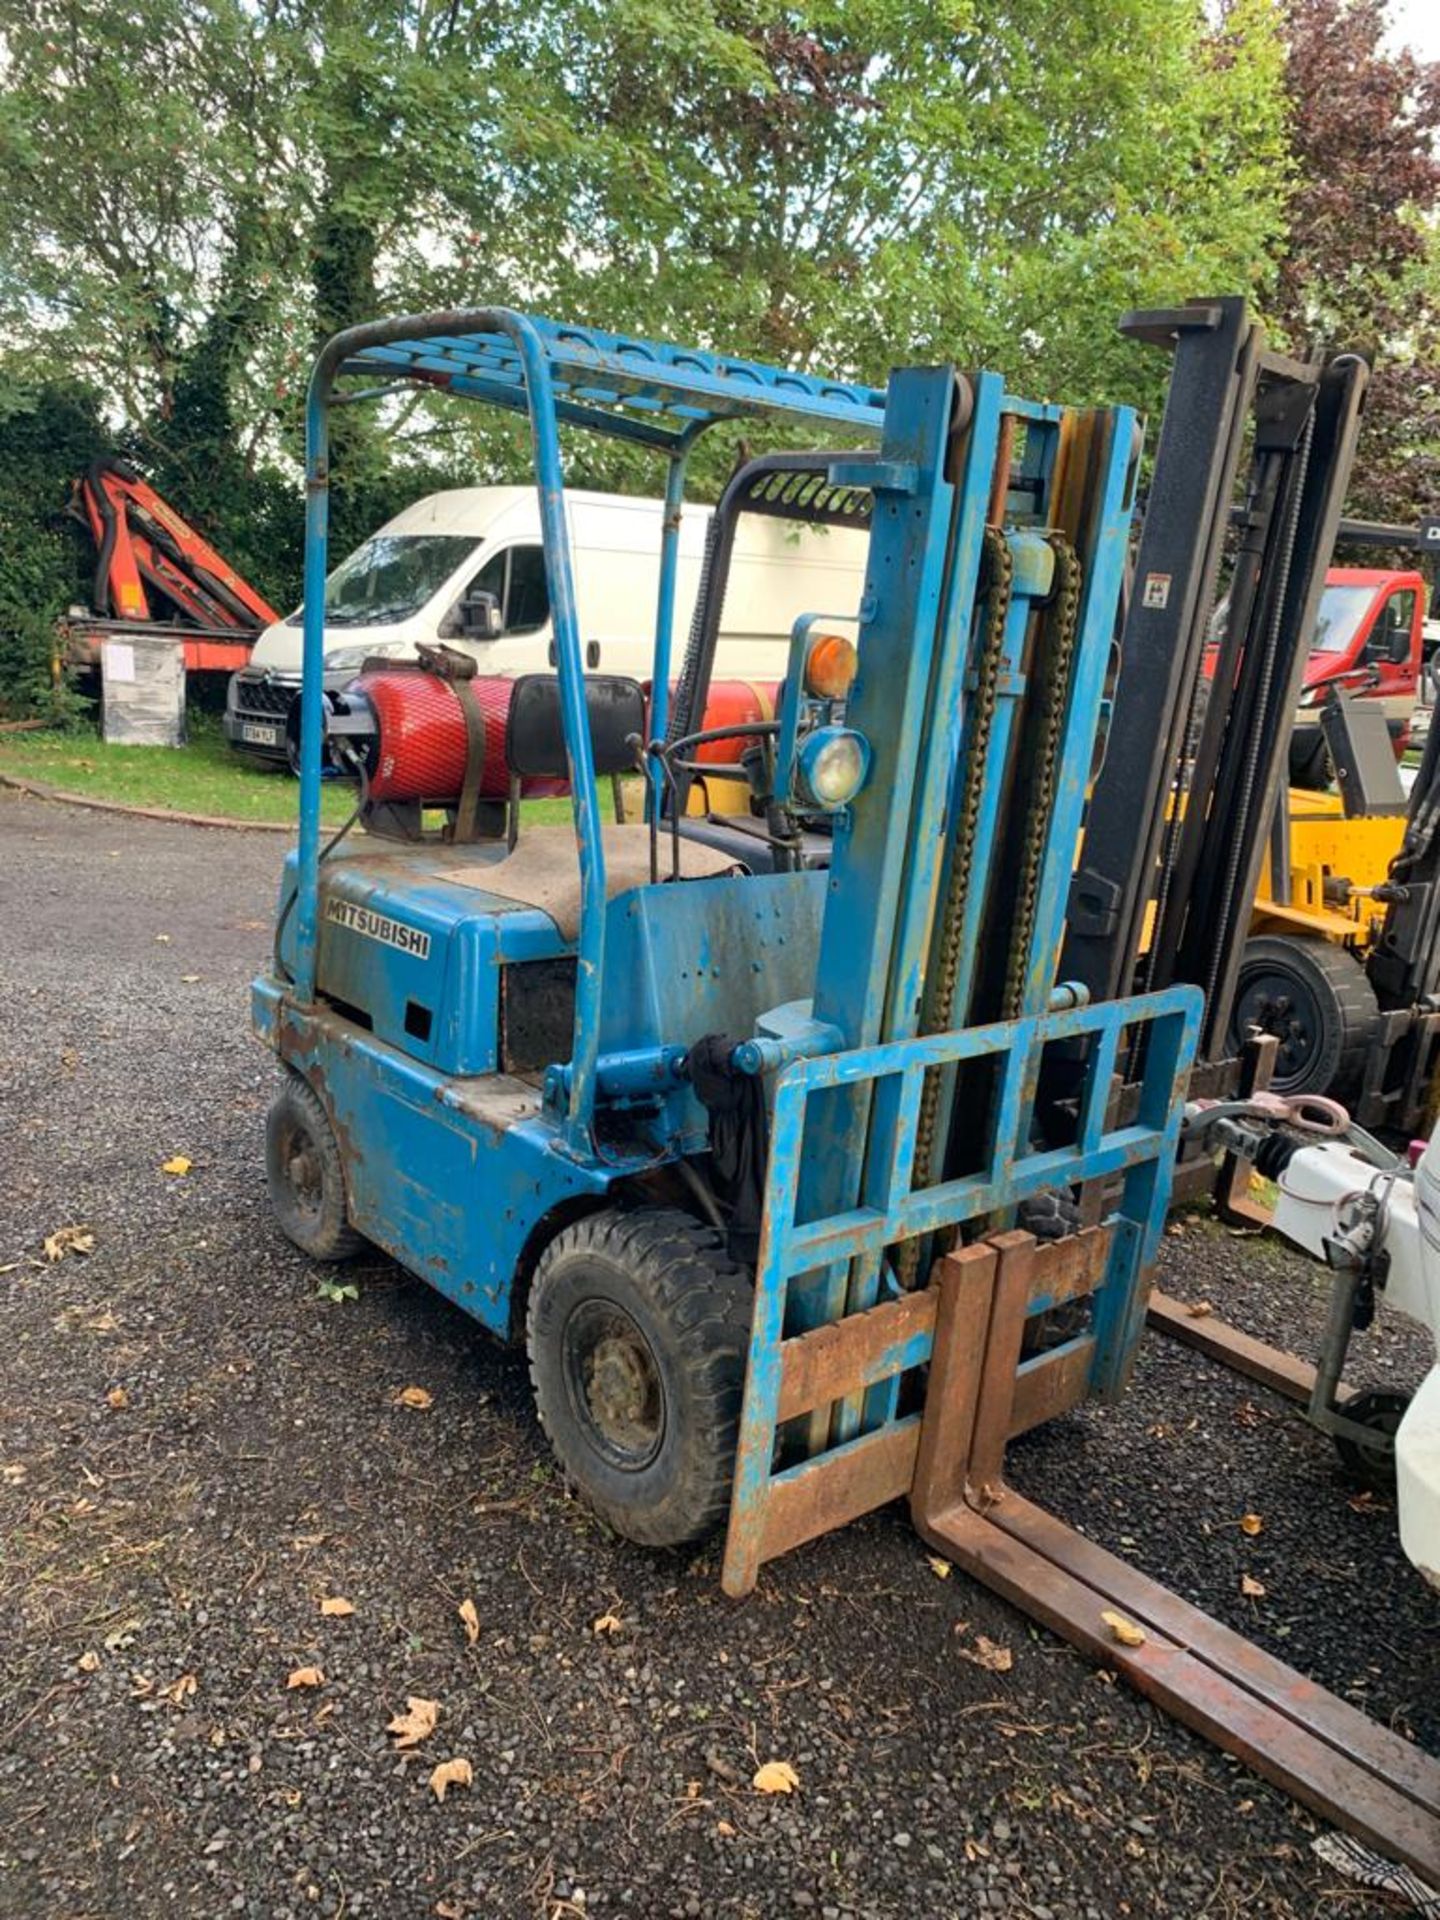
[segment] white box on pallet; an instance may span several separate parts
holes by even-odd
[[[185,744],[185,706],[186,674],[183,641],[136,632],[107,636],[101,646],[102,719],[103,737],[107,743],[175,747]]]

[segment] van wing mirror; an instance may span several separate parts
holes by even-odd
[[[506,761],[512,775],[521,777],[568,778],[559,682],[556,675],[535,673],[518,677],[513,684],[506,734]],[[637,681],[614,675],[591,675],[583,683],[596,775],[602,777],[633,770],[637,763],[636,739],[643,741],[645,720],[644,696]]]
[[[490,591],[478,588],[467,591],[460,601],[458,611],[460,631],[467,639],[492,639],[500,637],[503,632],[503,621],[498,597]]]

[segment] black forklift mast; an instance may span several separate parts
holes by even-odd
[[[1073,883],[1060,977],[1083,983],[1096,1000],[1128,991],[1139,978],[1150,991],[1180,981],[1200,985],[1207,997],[1198,1059],[1217,1066],[1225,1058],[1227,1025],[1254,897],[1284,789],[1292,718],[1351,467],[1368,368],[1356,355],[1301,362],[1270,349],[1242,299],[1231,297],[1129,315],[1120,324],[1125,335],[1173,350],[1174,363],[1120,644],[1120,660],[1103,762],[1093,782],[1080,864]],[[1238,501],[1238,527],[1223,634],[1210,634],[1227,534]],[[1206,642],[1219,642],[1207,680]]]
[[[1440,728],[1432,724],[1410,796],[1408,815],[1400,850],[1390,864],[1386,885],[1386,909],[1377,940],[1366,957],[1366,971],[1381,1011],[1379,1041],[1367,1061],[1363,1083],[1351,1106],[1360,1125],[1403,1133],[1428,1131],[1437,1072],[1440,1068]]]

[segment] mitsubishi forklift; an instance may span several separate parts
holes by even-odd
[[[391,319],[340,333],[319,355],[308,396],[304,678],[298,718],[300,836],[282,877],[272,964],[253,986],[253,1024],[282,1070],[265,1137],[268,1181],[279,1224],[314,1259],[340,1259],[368,1240],[528,1355],[539,1417],[571,1486],[620,1536],[667,1548],[725,1529],[721,1585],[743,1598],[771,1559],[898,1498],[930,1543],[1291,1791],[1417,1868],[1440,1876],[1440,1768],[1015,1495],[1003,1482],[1007,1440],[1085,1400],[1122,1392],[1141,1332],[1205,1001],[1193,983],[1097,993],[1056,970],[1119,608],[1141,448],[1134,414],[1023,400],[995,373],[900,367],[880,390],[491,308]],[[340,693],[322,687],[330,408],[410,383],[522,414],[529,426],[555,632],[556,672],[501,682],[437,647],[410,668],[377,661]],[[802,445],[744,480],[749,510],[868,528],[868,562],[858,606],[817,608],[796,622],[775,718],[707,725],[688,657],[670,714],[673,612],[688,455],[703,432],[750,421],[791,430]],[[650,684],[586,672],[566,519],[562,432],[614,436],[663,460],[666,499]],[[714,755],[754,796],[743,825],[691,820],[682,795]],[[1104,1196],[1099,1219],[1047,1242],[1014,1223],[1065,1192]],[[637,772],[647,789],[643,820],[603,819],[602,785]],[[354,783],[352,821],[321,844],[319,802],[325,776]],[[1042,1084],[1063,1064],[1070,1121],[1063,1137],[1037,1113]],[[537,824],[524,798],[561,786],[571,822]],[[695,631],[718,621],[713,555]],[[1119,1644],[1104,1622],[1116,1606],[1145,1629]]]

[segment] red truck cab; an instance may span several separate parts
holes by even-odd
[[[1423,627],[1428,591],[1423,575],[1413,571],[1333,567],[1328,570],[1306,664],[1290,751],[1290,784],[1311,787],[1327,784],[1328,766],[1317,714],[1329,687],[1337,686],[1352,697],[1381,704],[1398,759],[1407,746],[1422,672]],[[1217,640],[1206,648],[1206,677],[1213,675],[1219,647]],[[1216,620],[1223,618],[1223,603]]]
[[[1328,571],[1307,662],[1291,748],[1291,778],[1295,784],[1324,784],[1327,774],[1317,712],[1329,687],[1337,686],[1354,698],[1381,705],[1398,759],[1408,745],[1422,669],[1423,626],[1427,595],[1425,579],[1417,572],[1335,567]]]

